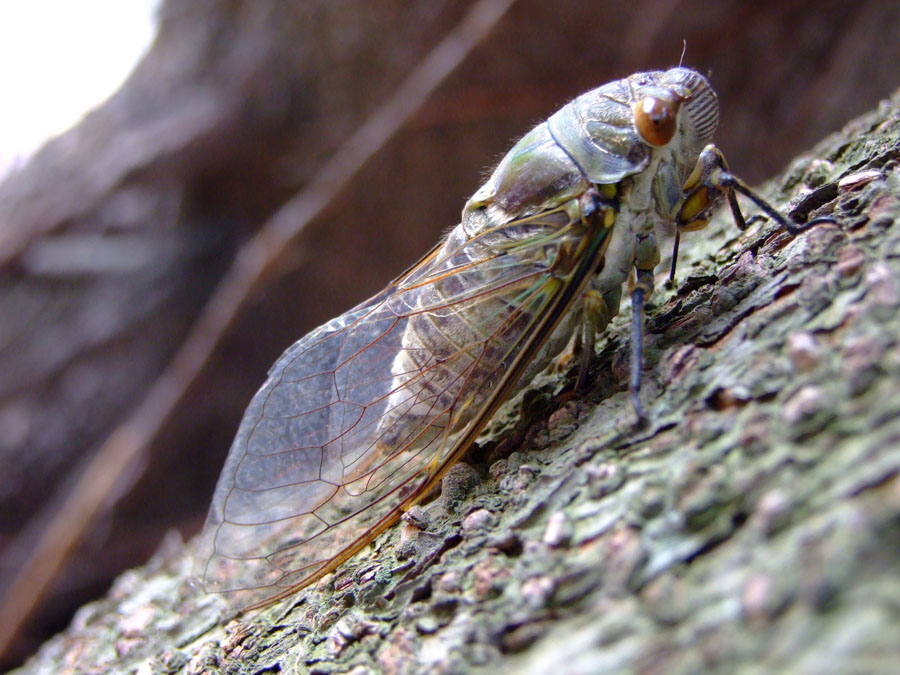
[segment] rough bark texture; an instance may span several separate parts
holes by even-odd
[[[526,397],[527,405],[499,416],[490,442],[451,472],[438,499],[424,506],[414,521],[429,525],[398,524],[335,575],[284,602],[230,622],[219,598],[200,594],[189,586],[190,551],[175,534],[151,562],[118,578],[107,598],[81,608],[70,628],[47,643],[20,672],[174,672],[461,673],[480,667],[503,673],[697,672],[701,671],[890,672],[900,659],[896,630],[900,591],[900,118],[900,93],[793,162],[769,193],[778,205],[790,198],[794,214],[833,215],[837,221],[791,237],[766,221],[739,235],[725,215],[686,241],[675,287],[661,283],[649,313],[644,398],[651,425],[635,430],[626,392],[627,310],[613,325],[599,354],[595,388],[583,397],[555,394],[552,380]]]

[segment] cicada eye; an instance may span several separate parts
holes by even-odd
[[[645,97],[634,106],[635,125],[640,135],[648,144],[661,147],[667,145],[674,137],[677,126],[677,116],[678,106],[675,102],[652,97]]]

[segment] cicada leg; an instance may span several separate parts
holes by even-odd
[[[621,298],[621,288],[616,284],[604,292],[591,288],[583,292],[581,300],[582,313],[580,331],[576,341],[580,354],[580,364],[576,387],[576,391],[583,391],[588,387],[591,363],[595,354],[596,337],[603,331],[618,312]],[[586,220],[591,215],[599,215],[600,221],[606,229],[613,227],[619,208],[619,184],[602,184],[585,193],[579,202],[579,207],[582,220]]]
[[[582,298],[582,314],[578,344],[580,360],[579,371],[576,383],[576,391],[582,392],[586,390],[589,384],[591,364],[595,354],[596,336],[602,332],[609,323],[613,315],[609,305],[601,292],[595,289],[591,289],[584,292]]]
[[[645,300],[652,294],[654,285],[653,271],[660,261],[660,253],[653,233],[638,235],[635,248],[634,273],[629,281],[632,301],[632,332],[630,370],[630,393],[638,424],[645,422],[645,415],[640,401],[641,377],[643,357],[643,321]],[[580,391],[587,385],[597,335],[601,334],[618,310],[620,301],[621,287],[616,286],[604,294],[595,288],[585,291],[582,298],[582,315],[579,342],[581,362],[576,387]]]
[[[642,384],[644,319],[644,307],[646,299],[652,294],[654,283],[654,270],[660,261],[659,249],[653,233],[638,235],[634,262],[635,274],[631,288],[632,310],[632,329],[630,369],[630,390],[633,408],[639,425],[643,424],[646,419],[640,400],[640,392]]]
[[[825,222],[836,222],[830,217],[820,217],[801,224],[792,222],[729,171],[724,157],[717,147],[711,144],[706,146],[700,155],[694,169],[682,187],[684,195],[676,216],[677,229],[670,273],[670,281],[674,280],[681,231],[695,231],[705,228],[722,197],[726,196],[736,226],[742,231],[758,218],[745,219],[738,203],[736,194],[740,193],[748,198],[770,218],[787,232],[796,235],[817,224]]]

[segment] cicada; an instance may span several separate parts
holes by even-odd
[[[642,307],[661,257],[657,241],[662,228],[691,231],[703,228],[720,201],[728,199],[738,227],[746,227],[734,191],[746,194],[789,232],[800,230],[728,172],[723,156],[711,142],[718,120],[717,97],[706,79],[696,71],[679,66],[665,71],[643,72],[604,85],[574,99],[519,140],[463,208],[461,220],[432,251],[377,295],[299,339],[277,360],[246,411],[224,467],[198,547],[199,577],[206,591],[228,594],[236,606],[258,605],[287,596],[335,570],[398,519],[402,512],[426,495],[475,440],[501,404],[525,386],[577,337],[585,354],[619,309],[623,285],[630,280],[634,318],[632,389],[635,408],[641,415],[639,403]]]

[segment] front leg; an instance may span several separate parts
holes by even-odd
[[[638,425],[644,425],[646,418],[640,400],[640,393],[642,381],[644,319],[644,307],[646,299],[652,294],[654,282],[654,270],[660,261],[660,254],[653,232],[646,234],[638,235],[634,261],[635,275],[631,289],[632,307],[632,317],[630,375],[630,393]]]
[[[633,272],[630,282],[632,305],[631,371],[630,386],[633,407],[639,424],[644,423],[645,417],[640,400],[643,340],[643,317],[645,300],[652,294],[654,283],[654,270],[661,260],[654,233],[636,235],[632,262]],[[579,336],[581,363],[576,387],[580,390],[584,389],[589,379],[590,364],[594,354],[595,339],[605,328],[618,311],[621,294],[621,285],[607,288],[605,293],[595,289],[588,290],[583,294],[581,327]]]
[[[679,231],[695,231],[705,227],[723,195],[727,198],[736,226],[743,231],[748,227],[737,200],[736,193],[740,193],[748,198],[770,218],[791,235],[795,235],[818,223],[835,221],[830,217],[823,217],[801,224],[792,222],[765,200],[729,171],[723,155],[717,147],[710,143],[701,153],[694,169],[683,185],[683,198],[676,215],[676,224]]]

